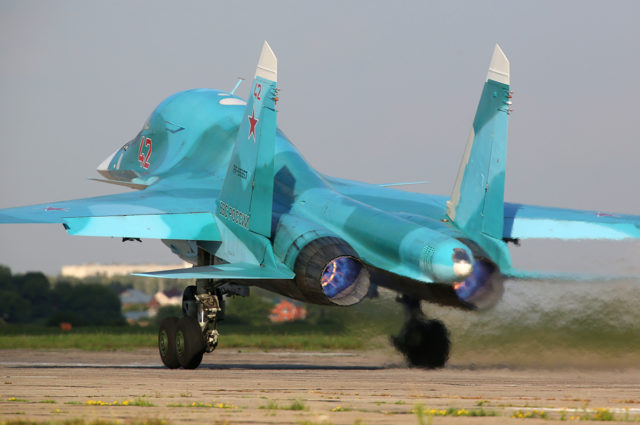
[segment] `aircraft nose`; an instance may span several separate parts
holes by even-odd
[[[449,240],[437,246],[431,260],[431,271],[436,282],[445,283],[453,282],[462,280],[469,276],[473,271],[473,256],[469,249],[457,240]]]
[[[116,155],[122,149],[118,149],[115,151],[110,155],[97,167],[96,171],[100,172],[109,170],[109,166]]]

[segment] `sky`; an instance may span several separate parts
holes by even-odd
[[[263,41],[267,39],[278,58],[280,94],[278,124],[312,165],[326,174],[369,182],[428,180],[411,190],[448,195],[452,189],[494,45],[498,42],[510,60],[514,110],[510,118],[505,200],[540,205],[640,214],[637,188],[640,141],[636,127],[640,94],[640,58],[638,54],[640,2],[533,1],[427,1],[218,2],[120,1],[0,1],[0,208],[116,193],[123,190],[88,180],[102,160],[137,134],[148,115],[166,96],[197,86],[230,90],[239,76],[251,80]],[[178,260],[158,240],[124,244],[117,238],[68,237],[61,225],[0,225],[0,262],[15,271],[40,270],[56,275],[63,264],[100,263],[174,263]],[[575,243],[546,245],[535,241],[514,252],[514,260],[542,268],[562,267],[567,251],[574,255],[573,265],[607,272],[633,269],[640,254],[638,242],[594,244]],[[245,98],[250,86],[246,81],[237,92]]]

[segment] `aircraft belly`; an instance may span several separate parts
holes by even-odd
[[[457,295],[453,286],[448,284],[443,284],[433,283],[427,284],[403,276],[397,275],[385,270],[374,268],[370,268],[371,278],[371,282],[376,285],[423,300],[441,305],[464,309],[473,309],[473,306],[462,301]]]
[[[279,280],[263,280],[245,281],[244,284],[256,286],[261,288],[293,299],[305,302],[309,302],[320,305],[335,305],[326,298],[315,298],[310,300],[307,294],[304,294],[299,288],[294,280],[289,280],[281,279]]]

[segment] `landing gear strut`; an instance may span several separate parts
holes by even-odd
[[[431,369],[442,368],[448,359],[450,347],[449,334],[444,324],[440,320],[426,319],[420,307],[420,300],[403,294],[396,299],[405,307],[406,321],[398,335],[392,338],[393,345],[403,354],[412,366]]]

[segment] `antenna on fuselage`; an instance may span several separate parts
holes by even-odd
[[[238,76],[238,80],[235,86],[230,93],[232,96],[245,78],[239,77]]]

